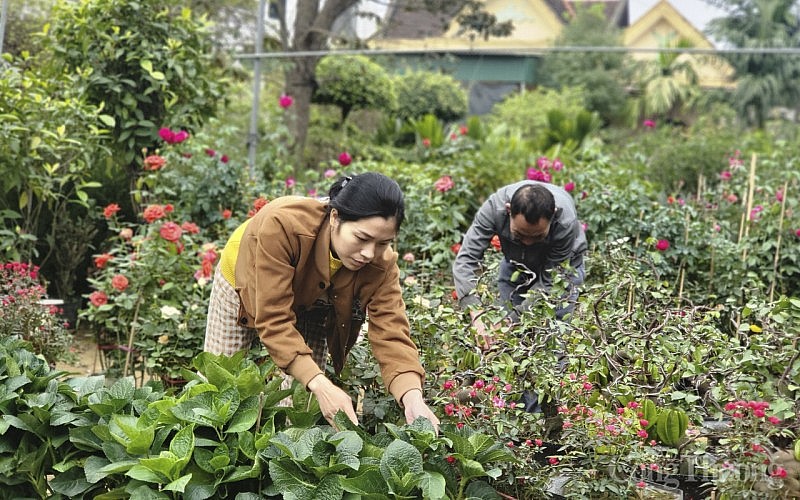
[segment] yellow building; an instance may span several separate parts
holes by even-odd
[[[487,40],[464,33],[457,21],[459,11],[454,9],[437,15],[422,11],[408,11],[396,6],[387,14],[387,29],[383,35],[370,41],[371,48],[389,51],[402,51],[403,64],[413,67],[424,67],[433,54],[448,54],[447,70],[470,88],[471,108],[476,93],[495,94],[525,86],[537,85],[536,70],[541,55],[554,44],[570,16],[575,14],[576,9],[592,4],[601,4],[607,18],[623,30],[623,45],[632,49],[631,56],[636,59],[656,58],[658,54],[655,49],[662,48],[680,39],[687,39],[696,49],[713,49],[713,43],[666,0],[661,0],[629,26],[628,1],[552,0],[485,0],[485,10],[495,16],[499,22],[512,21],[514,28],[509,37],[491,37]],[[710,54],[684,54],[691,59],[701,86],[714,87],[729,85],[730,67],[721,59]],[[492,105],[488,101],[484,107]]]

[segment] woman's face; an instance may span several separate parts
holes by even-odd
[[[381,254],[387,247],[391,245],[396,236],[396,227],[395,218],[385,218],[377,216],[362,219],[355,221],[341,221],[335,208],[330,214],[331,234],[331,248],[334,255],[338,257],[346,268],[352,271],[357,271],[373,260],[376,256]]]

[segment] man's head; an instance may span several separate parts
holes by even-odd
[[[531,184],[520,187],[513,195],[510,202],[505,205],[510,217],[510,231],[513,239],[525,245],[532,245],[545,240],[549,233],[550,223],[555,212],[555,201],[551,192],[541,184]]]

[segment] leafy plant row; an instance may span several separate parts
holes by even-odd
[[[384,424],[385,430],[373,435],[350,423],[342,414],[337,416],[337,429],[321,425],[318,404],[301,388],[280,389],[282,379],[270,362],[259,365],[240,354],[230,357],[202,353],[192,361],[196,370],[183,373],[191,381],[178,393],[165,392],[158,382],[136,388],[132,376],[110,382],[102,376],[66,378],[28,350],[21,341],[5,337],[0,344],[0,498],[188,499],[225,498],[322,498],[495,498],[496,492],[485,480],[500,474],[493,464],[515,460],[509,450],[490,436],[467,428],[443,427],[439,436],[428,420],[421,419],[409,425]],[[291,396],[292,407],[279,404]]]

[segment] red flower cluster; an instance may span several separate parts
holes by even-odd
[[[217,261],[218,255],[213,244],[209,244],[203,247],[205,248],[200,252],[201,262],[201,268],[194,273],[194,278],[199,281],[202,279],[210,279],[213,275],[213,270],[215,262]]]
[[[266,198],[262,197],[257,197],[253,202],[253,208],[248,211],[248,218],[253,217],[264,206],[270,202]]]

